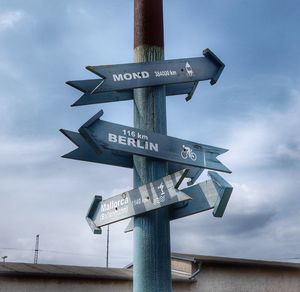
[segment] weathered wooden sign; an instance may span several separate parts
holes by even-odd
[[[89,80],[83,80],[71,81],[65,82],[69,85],[85,93],[71,106],[80,106],[84,105],[104,103],[121,101],[132,100],[133,98],[133,89],[95,93],[91,94],[94,90],[104,79],[93,79]],[[190,100],[197,86],[198,82],[187,82],[189,83],[170,84],[166,85],[166,96],[181,95],[186,94],[186,100]]]
[[[79,131],[90,144],[100,153],[108,149],[115,151],[120,151],[154,158],[195,167],[221,171],[230,173],[231,171],[215,157],[228,151],[224,149],[189,141],[180,139],[152,132],[103,121],[99,119],[103,114],[102,110],[80,128]]]
[[[222,217],[224,213],[229,200],[233,189],[231,185],[218,174],[215,172],[209,171],[208,174],[211,178],[211,179],[186,188],[182,189],[183,192],[190,196],[192,200],[187,201],[175,204],[170,207],[170,220],[174,220],[212,209],[213,209],[213,216],[218,217]],[[130,220],[125,232],[133,231],[133,220]]]
[[[133,154],[125,152],[114,152],[108,149],[104,149],[101,153],[97,153],[93,147],[88,143],[85,140],[78,132],[69,131],[62,129],[60,131],[78,147],[78,148],[62,156],[63,158],[67,158],[72,159],[97,163],[98,163],[128,168],[133,168]],[[189,167],[189,171],[185,176],[191,180],[187,184],[192,184],[196,181],[203,171],[203,168],[193,167]],[[168,173],[173,173],[188,167],[185,165],[168,162]]]
[[[95,196],[87,215],[87,220],[92,229],[96,233],[101,233],[101,227],[130,217],[179,202],[192,199],[178,188],[189,170],[184,169],[173,174],[169,175],[150,183],[129,191],[117,195],[103,201],[101,196]]]
[[[100,82],[91,93],[92,94],[102,92],[115,91],[138,88],[155,86],[180,83],[195,82],[206,80],[210,80],[212,85],[216,83],[224,67],[224,65],[217,56],[208,49],[203,50],[204,57],[188,58],[142,63],[135,63],[99,66],[87,66],[86,68],[104,79]]]

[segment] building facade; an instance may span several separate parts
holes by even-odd
[[[292,263],[263,261],[229,258],[193,255],[181,254],[173,254],[172,263],[173,291],[221,292],[281,292],[300,292],[300,264]],[[88,291],[123,292],[132,291],[132,264],[122,269],[113,268],[89,267],[70,266],[62,265],[28,264],[24,263],[8,263],[0,263],[0,292],[9,292],[14,291],[19,292],[52,291],[63,292],[61,291],[84,292]]]

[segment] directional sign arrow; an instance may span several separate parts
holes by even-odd
[[[121,220],[147,212],[156,209],[179,202],[185,201],[191,199],[188,195],[178,189],[186,174],[187,174],[187,170],[185,169],[135,189],[128,191],[105,200],[102,200],[102,196],[95,196],[87,215],[87,220],[94,233],[101,233],[101,227]]]
[[[200,183],[190,187],[182,189],[182,193],[183,192],[190,196],[193,199],[191,200],[175,204],[170,207],[170,220],[173,220],[188,216],[205,211],[210,209],[214,209],[212,214],[216,217],[222,217],[225,211],[226,207],[231,195],[233,189],[231,185],[226,181],[218,174],[214,172],[209,171],[208,174],[211,178],[211,179]],[[126,228],[125,232],[133,231],[133,220],[131,220]]]
[[[71,81],[65,82],[69,85],[85,93],[71,106],[79,106],[93,104],[112,102],[120,101],[133,100],[133,89],[118,91],[103,92],[91,94],[98,85],[102,83],[104,79],[92,79],[90,80],[83,80]],[[194,92],[197,86],[198,82],[187,82],[189,83],[173,84],[168,84],[166,87],[166,95],[169,96],[176,95],[187,94],[186,99],[187,100],[191,99]]]
[[[60,131],[70,140],[75,144],[78,148],[62,156],[64,158],[66,158],[104,164],[111,165],[128,168],[133,168],[133,155],[129,153],[123,152],[114,152],[105,148],[101,153],[97,153],[93,147],[91,147],[79,133],[62,129]],[[203,171],[203,168],[190,167],[186,177],[191,179],[187,184],[192,184],[196,181]],[[168,162],[168,172],[173,173],[186,168],[184,165]]]
[[[78,130],[90,144],[98,151],[103,151],[107,149],[114,151],[120,151],[143,156],[159,159],[191,166],[226,172],[231,172],[228,168],[221,163],[216,157],[221,154],[228,151],[224,149],[180,139],[152,132],[125,126],[104,121],[99,119],[103,115],[103,111],[101,110]]]
[[[103,79],[91,93],[95,93],[130,89],[171,84],[192,82],[196,82],[204,80],[209,80],[212,85],[216,83],[225,65],[220,60],[217,56],[208,49],[203,50],[204,57],[178,59],[144,63],[134,63],[113,65],[97,66],[87,66],[86,68],[99,76]]]
[[[188,216],[197,213],[213,208],[213,216],[218,217],[222,217],[224,213],[229,200],[233,189],[231,185],[218,174],[219,173],[209,171],[208,174],[211,179],[187,188],[182,190],[187,194],[193,199],[189,202],[184,203],[186,204],[175,204],[171,211],[170,219],[173,220]]]

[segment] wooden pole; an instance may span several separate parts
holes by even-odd
[[[171,270],[170,235],[169,212],[167,207],[166,207],[142,215],[134,218],[134,248],[133,271],[133,292],[155,292],[157,291],[172,292]],[[134,56],[135,62],[148,62],[162,60],[164,59],[163,7],[163,0],[134,0]],[[134,89],[134,127],[167,135],[166,108],[165,89],[163,85],[159,87]],[[134,186],[137,187],[167,175],[167,166],[166,162],[139,156],[134,156]]]

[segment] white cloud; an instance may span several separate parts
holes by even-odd
[[[13,28],[19,21],[21,21],[24,16],[24,12],[20,10],[16,10],[16,11],[5,12],[5,13],[0,14],[0,31],[1,31]]]
[[[56,152],[59,145],[56,140],[47,140],[33,139],[27,141],[23,139],[12,139],[9,137],[0,137],[1,149],[0,158],[2,162],[2,165],[6,164],[11,166],[20,167],[31,164],[32,165],[37,165],[38,163],[45,162],[50,158],[49,156],[54,154],[55,150]]]

